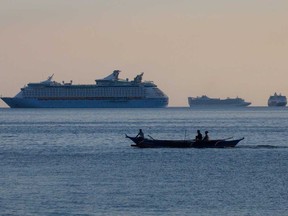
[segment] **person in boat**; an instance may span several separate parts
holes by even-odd
[[[142,130],[143,129],[139,129],[139,133],[137,134],[136,138],[143,140],[144,140],[144,134]]]
[[[208,133],[210,132],[206,131],[205,132],[205,137],[204,135],[203,141],[209,141],[209,138]]]
[[[202,135],[200,131],[201,130],[197,130],[197,134],[195,138],[196,141],[201,141],[202,139]]]

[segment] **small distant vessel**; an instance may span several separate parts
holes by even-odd
[[[277,95],[277,93],[274,93],[274,95],[269,97],[268,102],[268,106],[286,106],[287,102],[287,100],[286,96],[282,96],[281,94]]]
[[[127,79],[119,79],[118,76],[121,70],[114,70],[112,74],[103,79],[95,80],[97,84],[76,85],[72,84],[72,80],[68,83],[59,83],[52,80],[53,75],[43,82],[34,83],[30,83],[26,86],[22,88],[20,92],[14,97],[3,97],[1,98],[6,104],[12,108],[152,108],[167,107],[169,98],[151,81],[146,81],[142,82],[142,77],[144,73],[139,74],[131,82]]]
[[[238,97],[234,98],[228,98],[224,99],[216,98],[209,98],[208,96],[204,95],[200,97],[188,97],[188,102],[190,107],[195,107],[199,106],[206,107],[241,107],[248,106],[252,103],[248,102],[245,102],[244,99]]]

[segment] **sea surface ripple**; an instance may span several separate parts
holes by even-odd
[[[219,215],[262,215],[288,215],[288,140],[288,108],[275,109],[266,107],[249,107],[238,109],[219,109],[215,110],[182,108],[152,109],[8,109],[4,108],[0,109],[0,166],[1,170],[0,181],[0,215],[107,215]],[[212,139],[233,137],[237,138],[246,137],[235,148],[221,149],[139,149],[130,147],[131,141],[125,138],[125,134],[136,135],[140,127],[148,135],[156,139],[193,139],[198,128],[202,131],[208,130]]]

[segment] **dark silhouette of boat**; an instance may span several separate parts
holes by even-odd
[[[280,95],[282,94],[277,95],[277,93],[274,93],[274,95],[269,97],[268,101],[268,105],[269,107],[278,106],[286,106],[287,104],[287,100],[286,96]]]
[[[240,139],[230,140],[229,138],[227,139],[211,140],[207,141],[201,140],[203,141],[187,140],[165,140],[153,139],[151,136],[151,139],[135,137],[128,136],[126,133],[126,138],[128,138],[134,142],[135,144],[130,145],[133,147],[146,148],[222,148],[235,147],[240,141],[244,139],[244,137]]]

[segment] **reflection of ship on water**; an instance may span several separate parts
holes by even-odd
[[[96,80],[96,84],[76,85],[72,84],[72,81],[68,83],[59,83],[52,80],[53,75],[45,81],[37,83],[30,83],[22,89],[16,96],[11,98],[7,97],[2,97],[2,100],[12,108],[141,108],[145,107],[149,108],[156,107],[166,107],[168,104],[168,97],[152,82],[142,81],[143,72],[135,77],[133,81],[119,79],[118,76],[120,72],[119,70],[115,70],[112,74],[103,79]]]
[[[268,106],[286,106],[287,102],[287,100],[286,96],[282,96],[281,94],[277,95],[277,93],[274,93],[274,95],[269,97],[268,102]]]
[[[238,97],[234,98],[228,98],[224,99],[216,98],[210,98],[205,95],[204,95],[200,97],[188,97],[188,102],[190,107],[195,107],[199,106],[206,107],[240,107],[247,106],[251,104],[250,102],[245,102],[244,99]]]

